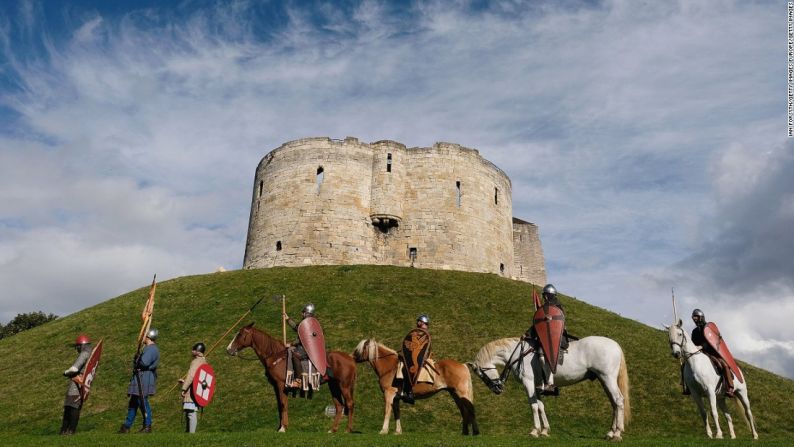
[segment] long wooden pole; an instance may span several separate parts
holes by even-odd
[[[283,342],[285,346],[287,344],[286,337],[286,300],[285,295],[281,294],[282,308],[282,330]]]
[[[252,312],[257,305],[261,302],[263,298],[261,298],[252,306],[213,344],[209,351],[205,354],[205,358],[209,356],[221,341],[242,321],[246,316]],[[180,380],[169,389],[165,394],[167,395],[176,388],[177,385],[187,377],[183,376]]]
[[[221,341],[241,322],[247,315],[251,313],[256,306],[262,301],[261,297],[254,305],[235,322],[212,346],[205,356],[205,358],[209,356]]]

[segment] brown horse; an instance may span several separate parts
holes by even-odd
[[[470,427],[474,435],[479,434],[479,429],[476,421],[470,372],[467,366],[454,360],[446,359],[434,363],[437,374],[433,384],[420,382],[413,386],[414,396],[419,399],[429,397],[443,390],[448,391],[454,400],[460,411],[462,419],[462,433],[468,436]],[[395,434],[402,434],[400,418],[400,399],[394,399],[399,389],[393,385],[398,366],[398,354],[393,350],[379,343],[373,339],[364,339],[356,347],[353,355],[357,363],[368,361],[378,377],[381,390],[384,396],[384,421],[380,434],[388,434],[390,417],[393,410],[395,420]]]
[[[285,432],[288,425],[288,397],[285,387],[287,356],[287,349],[283,343],[265,332],[253,327],[252,323],[240,329],[227,348],[229,354],[234,355],[243,348],[250,347],[255,351],[265,369],[267,379],[273,388],[276,396],[280,421],[278,431]],[[336,411],[332,427],[329,432],[336,432],[338,428],[343,412],[348,416],[346,431],[352,432],[354,405],[353,396],[357,373],[355,362],[349,354],[343,352],[333,351],[327,353],[328,365],[331,372],[328,384]]]

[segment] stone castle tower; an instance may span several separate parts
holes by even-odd
[[[244,268],[340,264],[363,264],[392,265],[491,273],[536,284],[546,284],[544,257],[537,225],[512,217],[511,181],[504,172],[480,156],[479,151],[448,143],[436,143],[432,148],[408,148],[394,141],[380,141],[368,144],[349,137],[343,140],[324,138],[307,138],[286,143],[266,155],[256,169],[244,264]]]

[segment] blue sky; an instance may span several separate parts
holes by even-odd
[[[310,136],[357,137],[364,142],[388,139],[423,148],[441,140],[476,148],[512,178],[514,215],[540,225],[550,280],[563,292],[654,326],[673,321],[669,290],[675,286],[683,314],[698,306],[720,325],[736,356],[794,378],[794,237],[794,192],[792,144],[786,137],[785,5],[778,2],[700,1],[643,3],[617,0],[600,2],[208,2],[3,2],[0,6],[0,284],[0,321],[34,309],[64,315],[147,283],[154,271],[160,279],[241,267],[254,169],[262,156],[287,141]]]

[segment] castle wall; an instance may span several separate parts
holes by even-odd
[[[367,144],[352,138],[333,140],[326,138],[309,138],[286,143],[265,156],[256,170],[244,268],[322,264],[382,264],[493,273],[526,281],[538,274],[523,273],[531,263],[532,269],[545,272],[537,229],[532,237],[519,236],[520,248],[515,247],[510,180],[502,171],[479,155],[478,151],[448,143],[438,143],[430,148],[408,148],[397,142],[383,141]],[[322,168],[322,183],[318,185],[318,168]],[[530,229],[518,227],[529,235]]]
[[[513,218],[513,230],[514,266],[514,275],[516,279],[532,283],[538,285],[543,285],[547,283],[547,278],[543,250],[540,240],[538,227],[534,224],[519,219]]]
[[[370,181],[372,169],[372,150],[366,145],[359,144],[356,139],[337,141],[326,138],[309,138],[286,143],[263,158],[256,172],[244,267],[268,267],[281,265],[344,264],[366,264],[371,262],[371,225],[368,218],[370,207]]]

